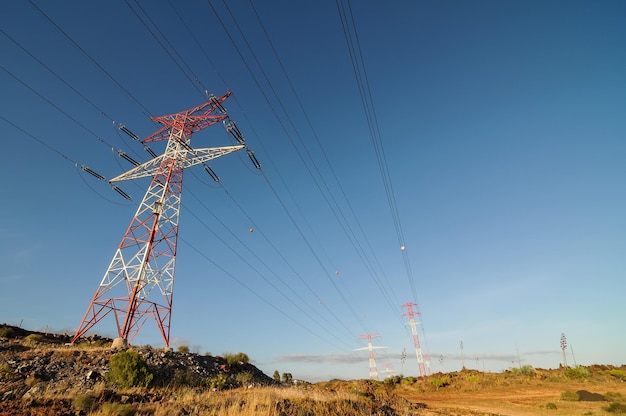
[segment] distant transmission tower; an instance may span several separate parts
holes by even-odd
[[[217,177],[205,162],[245,148],[245,143],[241,134],[224,110],[222,104],[232,93],[228,93],[219,97],[210,96],[207,102],[178,113],[150,118],[164,126],[140,142],[144,144],[167,139],[166,149],[164,153],[143,164],[138,164],[132,169],[112,179],[111,182],[152,176],[152,181],[106,271],[73,338],[73,343],[112,311],[116,322],[119,337],[113,345],[123,347],[132,341],[150,316],[154,318],[165,343],[169,348],[174,275],[183,178],[184,169],[202,163],[206,171],[217,181]],[[192,134],[223,120],[227,129],[240,145],[212,148],[191,148],[190,143]],[[248,154],[258,169],[260,165],[249,149]],[[119,128],[137,140],[123,125]]]
[[[359,339],[367,339],[369,345],[366,347],[355,349],[358,350],[369,350],[369,376],[370,380],[378,380],[378,372],[374,355],[374,349],[381,349],[387,347],[377,346],[372,346],[372,339],[379,338],[381,337],[377,333],[373,334],[361,334]]]
[[[564,333],[561,333],[560,344],[563,353],[563,357],[564,367],[566,370],[568,367],[566,353],[567,345],[567,341],[566,337]]]
[[[408,302],[402,305],[403,308],[407,308],[407,312],[401,316],[409,316],[409,322],[407,323],[411,328],[416,355],[420,376],[422,377],[427,375],[424,359],[421,348],[417,329],[417,325],[421,322],[415,321],[415,316],[420,315],[420,312],[413,310],[413,307],[417,306],[417,304]]]

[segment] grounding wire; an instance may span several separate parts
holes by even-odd
[[[239,257],[242,262],[244,263],[254,271],[268,284],[290,303],[304,314],[315,322],[319,326],[323,327],[320,323],[313,320],[312,316],[305,311],[279,288],[269,280],[244,257],[237,252],[234,248],[225,241],[216,233],[198,216],[192,211],[185,207],[188,212],[201,224],[209,231],[223,244]],[[338,346],[324,338],[288,315],[281,309],[277,308],[274,304],[263,298],[241,281],[235,278],[229,273],[212,261],[211,263],[227,274],[240,284],[262,299],[267,303],[272,305],[275,309],[280,311],[283,315],[288,317],[293,322],[297,323],[308,331],[315,335],[329,344]],[[199,252],[192,244],[186,243],[198,252]],[[243,246],[247,248],[239,238],[238,240]]]
[[[34,8],[51,24],[71,43],[101,71],[136,104],[140,107],[146,116],[151,117],[150,111],[137,100],[132,94],[92,57],[66,32],[59,26],[41,9],[31,0],[28,0],[32,7]]]
[[[116,149],[113,145],[108,142],[71,115],[47,98],[42,94],[36,90],[19,77],[0,65],[0,69],[2,70],[32,92],[75,123],[97,139],[100,142],[104,144],[117,153],[122,152],[120,149]]]
[[[405,268],[413,296],[417,301],[417,295],[404,240],[403,233],[398,212],[398,209],[389,173],[377,118],[363,56],[349,0],[348,5],[354,38],[350,35],[350,23],[346,14],[346,11],[341,0],[336,0],[337,6],[341,20],[343,30],[350,54],[354,72],[357,82],[370,132],[371,137],[384,186],[399,245],[405,248],[402,252]]]
[[[255,267],[237,250],[219,236],[197,215],[188,208],[186,208],[193,216],[223,244],[242,260],[241,261],[253,270],[267,283],[290,303],[311,320],[323,329],[327,329],[286,294],[269,280]],[[305,304],[309,304],[299,295],[276,273],[238,237],[192,192],[188,189],[186,192],[190,194],[206,211],[210,213],[215,220],[225,229],[229,232],[232,237],[243,247],[261,264],[285,286],[290,290],[292,294],[302,301]],[[329,325],[331,323],[326,320]],[[340,342],[344,342],[338,338]]]
[[[382,177],[398,241],[402,249],[401,252],[413,298],[418,305],[417,308],[419,312],[419,303],[411,266],[406,246],[397,205],[390,177],[379,126],[378,124],[367,73],[354,18],[349,0],[347,0],[355,38],[354,42],[349,34],[349,24],[341,0],[336,0],[336,3],[349,52],[352,62],[355,76],[363,104],[364,110],[370,131],[373,145],[379,165],[380,172]],[[426,353],[428,356],[428,346],[425,334],[423,320],[421,320],[421,327],[424,334],[424,341],[426,349]],[[356,44],[361,65],[361,71],[359,69],[357,53],[354,49],[354,44]],[[371,106],[371,113],[367,110]],[[363,76],[359,74],[362,70]],[[367,99],[369,96],[369,104]]]
[[[215,64],[201,44],[197,39],[191,30],[174,5],[171,0],[167,0],[169,5],[173,10],[182,25],[186,30],[191,37],[198,48],[202,53],[212,67],[214,72],[216,73],[218,77],[224,85],[229,92],[231,89],[225,79],[217,69]]]
[[[95,172],[85,165],[82,164],[71,158],[54,147],[50,145],[43,140],[32,134],[6,118],[0,114],[0,118],[2,120],[35,141],[55,153],[63,159],[73,164],[78,171],[79,168],[83,171],[86,172],[100,180],[109,183],[112,187],[116,186],[105,178]],[[86,182],[82,175],[78,172],[79,176],[86,186],[103,199],[116,205],[128,205],[118,203],[111,200],[102,195]]]
[[[112,121],[114,121],[109,115],[71,85],[67,81],[48,66],[46,64],[36,57],[2,29],[0,27],[0,32],[23,51],[47,70],[69,88],[73,91],[94,108],[107,118]]]
[[[349,233],[346,227],[350,228],[348,223],[340,209],[338,204],[325,181],[302,139],[287,112],[279,97],[262,67],[245,35],[238,24],[226,2],[222,0],[236,26],[239,31],[265,79],[299,139],[316,172],[335,205],[331,204],[326,194],[322,189],[319,182],[309,167],[304,158],[272,106],[267,97],[260,87],[258,82],[256,82],[262,94],[265,98],[270,108],[278,120],[293,147],[300,158],[312,179],[348,238],[363,262],[368,267],[368,262],[357,248],[355,241],[356,237],[351,229]],[[374,281],[381,291],[389,306],[394,311],[394,315],[402,322],[402,319],[395,311],[387,289],[382,284],[374,275],[371,268],[369,270]],[[337,212],[338,209],[345,223],[341,221]],[[236,45],[234,45],[242,58],[243,58]],[[214,8],[211,6],[215,14],[219,18]],[[222,22],[223,29],[228,32],[224,26]],[[232,37],[228,34],[231,40],[234,44]],[[244,64],[248,67],[244,59]],[[338,287],[334,287],[339,291]]]
[[[330,274],[308,240],[280,197],[277,191],[271,184],[266,175],[263,175],[267,184],[269,185],[274,194],[278,199],[281,205],[296,228],[325,274],[346,304],[356,319],[367,332],[365,325],[362,320],[354,310],[334,281],[330,277],[329,279]],[[253,80],[261,92],[269,107],[277,118],[279,123],[286,132],[287,130],[274,109],[259,83],[253,72],[237,46],[222,20],[212,4],[210,0],[208,0],[208,3],[221,25],[227,35],[233,44],[234,48],[238,53],[251,76]]]
[[[271,241],[263,231],[254,221],[243,208],[234,198],[223,185],[219,184],[223,191],[246,218],[249,222],[259,233],[293,273],[315,298],[321,301],[322,297],[314,291],[311,287],[301,275],[285,257],[277,247]],[[322,304],[327,311],[339,322],[343,325],[343,324],[339,318],[328,306],[326,302],[322,302]],[[327,321],[329,325],[334,325]],[[327,320],[323,317],[324,320]]]
[[[332,200],[337,204],[339,212],[344,220],[352,238],[354,239],[353,245],[355,249],[368,269],[372,277],[378,286],[390,307],[394,310],[394,304],[390,298],[392,297],[396,300],[395,305],[399,303],[387,276],[386,275],[359,220],[333,167],[324,148],[321,144],[319,137],[306,111],[282,61],[274,45],[252,0],[248,1],[271,48],[298,104],[318,145],[334,179],[337,184],[358,227],[369,249],[371,254],[382,273],[389,291],[378,282],[374,268],[354,232],[335,199]]]
[[[148,14],[136,0],[135,3],[160,34],[165,41],[178,57],[195,79],[195,83],[185,71],[169,50],[165,46],[135,9],[131,5],[128,0],[124,0],[128,7],[140,21],[145,28],[152,36],[159,45],[196,89],[204,98],[206,89],[200,80],[182,57],[172,45],[167,38],[150,17]],[[196,82],[202,86],[202,89],[199,89]]]
[[[0,28],[0,32],[7,38],[39,64],[80,97],[92,107],[98,111],[102,115],[108,119],[115,124],[117,123],[113,118],[96,104],[69,83],[64,78],[29,51],[12,37]],[[115,149],[111,146],[112,150],[120,151],[119,149]],[[132,150],[137,156],[139,154],[133,150]]]

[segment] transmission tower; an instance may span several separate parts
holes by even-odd
[[[148,161],[110,180],[114,182],[152,176],[152,180],[98,287],[74,336],[73,343],[112,311],[116,322],[119,337],[113,345],[123,347],[132,341],[150,316],[154,318],[165,343],[169,348],[174,275],[183,178],[184,169],[202,163],[205,169],[215,180],[219,180],[205,162],[245,148],[243,137],[228,116],[222,104],[232,93],[228,92],[220,97],[210,96],[205,103],[178,113],[150,118],[164,126],[140,142],[145,143],[167,140],[165,152]],[[221,121],[240,145],[212,148],[191,148],[190,143],[192,134]],[[250,150],[246,150],[256,167],[260,167]],[[132,137],[136,136],[119,126]]]
[[[361,334],[358,339],[367,339],[369,346],[356,349],[356,351],[361,350],[369,350],[369,374],[370,380],[378,380],[378,372],[374,355],[374,349],[381,349],[387,347],[379,346],[373,346],[372,339],[379,338],[381,337],[376,333],[374,334]]]
[[[417,304],[408,302],[402,305],[403,308],[407,308],[407,312],[401,316],[409,316],[409,322],[407,323],[411,328],[418,366],[420,375],[420,377],[426,376],[427,374],[425,363],[421,348],[417,329],[417,325],[421,323],[415,320],[415,316],[421,313],[413,310],[413,307],[417,306]]]

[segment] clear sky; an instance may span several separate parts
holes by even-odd
[[[625,364],[626,213],[626,3],[622,1],[375,1],[262,1],[172,1],[46,2],[37,0],[5,3],[0,18],[0,123],[3,131],[0,244],[0,321],[33,329],[74,333],[149,183],[146,179],[119,184],[134,200],[130,204],[103,182],[75,167],[77,162],[110,179],[132,167],[116,154],[119,149],[141,162],[150,158],[140,145],[115,127],[119,122],[143,139],[160,127],[148,117],[178,112],[203,102],[205,89],[216,95],[234,91],[225,106],[263,167],[258,173],[242,151],[211,162],[221,181],[218,186],[198,165],[185,173],[171,333],[173,348],[183,344],[200,353],[244,352],[270,376],[275,369],[309,381],[369,377],[367,355],[360,334],[375,333],[377,365],[382,379],[386,366],[405,375],[419,374],[402,303],[417,302],[421,313],[420,340],[434,372],[473,368],[497,372],[518,364],[551,369],[562,363],[561,334],[566,334],[568,364]],[[192,147],[207,147],[233,144],[221,125],[215,125],[193,136]],[[136,339],[137,344],[165,345],[150,320]],[[115,338],[114,321],[106,318],[93,331]],[[360,47],[355,72],[345,35]],[[356,78],[367,87],[365,110]],[[162,142],[151,145],[157,153],[165,150]]]

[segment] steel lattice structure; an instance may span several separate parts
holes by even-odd
[[[169,343],[176,254],[184,169],[233,152],[246,148],[243,138],[239,135],[239,145],[213,148],[191,148],[190,143],[192,134],[221,121],[227,120],[228,116],[221,104],[230,96],[231,92],[219,97],[211,96],[207,102],[184,111],[150,119],[164,125],[141,142],[145,143],[168,139],[164,153],[114,178],[110,182],[153,176],[152,180],[98,287],[74,336],[72,343],[82,336],[108,314],[113,312],[119,336],[125,342],[131,342],[151,315],[154,319],[167,347]]]
[[[373,346],[372,339],[379,338],[381,337],[376,333],[372,334],[368,333],[369,334],[361,334],[358,339],[367,339],[369,345],[366,347],[355,349],[356,351],[361,350],[368,350],[369,374],[370,380],[379,380],[378,374],[378,370],[376,364],[374,353],[374,349],[381,349],[387,347],[379,346]]]
[[[407,323],[411,328],[418,366],[421,377],[428,375],[426,370],[425,363],[420,344],[417,328],[417,326],[420,322],[416,321],[415,318],[416,315],[420,315],[420,312],[415,311],[411,308],[418,305],[410,302],[402,305],[403,308],[407,308],[407,312],[401,316],[409,316],[409,322]],[[428,359],[427,364],[428,366]]]

